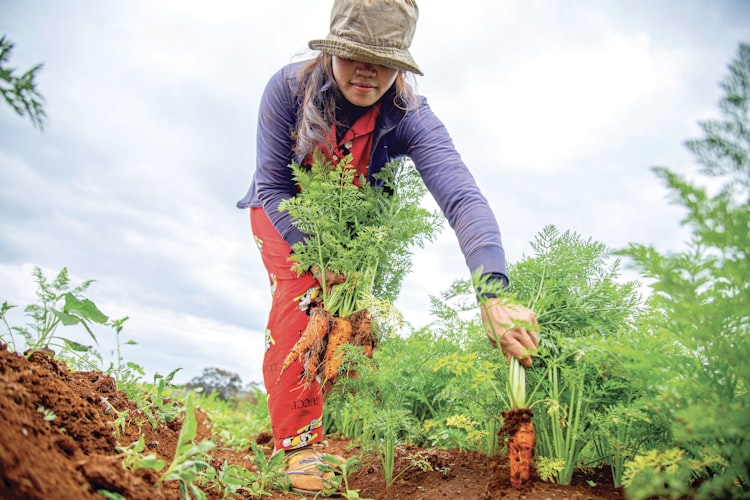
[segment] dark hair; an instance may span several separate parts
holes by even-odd
[[[300,105],[297,118],[297,124],[294,133],[294,153],[297,158],[304,158],[318,145],[325,144],[331,140],[329,131],[334,119],[334,115],[336,107],[336,92],[321,92],[322,87],[328,82],[334,87],[336,86],[332,68],[332,55],[325,53],[321,53],[305,66],[298,77]],[[412,87],[406,80],[407,72],[399,71],[394,84],[395,88],[394,104],[402,109],[409,110],[417,109],[417,101]]]

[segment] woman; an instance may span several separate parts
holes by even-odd
[[[237,206],[250,209],[252,230],[271,280],[273,299],[266,332],[266,350],[263,369],[276,450],[286,449],[287,473],[295,490],[313,492],[321,490],[324,480],[316,466],[321,458],[310,445],[321,440],[323,401],[317,383],[308,388],[300,387],[301,362],[285,371],[278,380],[281,364],[305,327],[310,307],[315,305],[322,281],[329,285],[342,282],[346,277],[315,269],[299,277],[289,266],[290,246],[306,237],[294,227],[288,213],[278,211],[279,202],[298,193],[288,165],[293,161],[309,164],[312,151],[319,146],[333,159],[352,154],[354,169],[371,179],[388,161],[400,156],[409,156],[455,232],[469,270],[507,285],[505,259],[499,229],[491,209],[456,150],[443,124],[435,117],[423,97],[414,95],[405,78],[407,73],[423,74],[409,52],[419,12],[414,0],[334,0],[328,38],[310,41],[309,47],[321,53],[314,60],[289,64],[273,76],[265,89],[260,106],[257,139],[257,166],[250,189]],[[482,315],[492,345],[499,343],[506,357],[517,356],[526,367],[531,365],[530,354],[539,343],[534,333],[513,323],[536,324],[534,312],[519,306],[509,307],[490,297],[482,301]]]

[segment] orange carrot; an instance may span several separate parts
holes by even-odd
[[[305,369],[304,376],[305,386],[309,387],[315,380],[320,373],[324,358],[326,349],[326,340],[318,338],[314,340],[307,353],[305,363]]]
[[[329,334],[324,363],[324,384],[332,383],[336,377],[344,356],[343,352],[339,352],[341,346],[351,340],[353,328],[351,323],[347,318],[335,317],[334,318]]]
[[[373,350],[376,344],[376,340],[373,333],[372,326],[372,318],[370,312],[365,309],[353,313],[351,319],[353,330],[353,339],[351,343],[363,347],[364,353],[368,358],[372,358],[373,354]]]
[[[311,385],[314,381],[317,374],[317,370],[319,365],[319,360],[310,354],[304,364],[304,376],[305,386]]]
[[[515,489],[529,480],[534,447],[535,438],[533,424],[530,422],[524,422],[520,426],[515,435],[509,439],[510,477],[511,484]]]
[[[314,308],[310,313],[310,317],[307,325],[300,338],[295,344],[285,359],[276,382],[289,367],[289,366],[303,356],[316,339],[322,339],[328,333],[331,315],[324,308]]]
[[[524,482],[529,481],[535,442],[534,428],[531,420],[533,413],[529,408],[517,408],[502,413],[505,420],[500,432],[508,432],[508,450],[510,462],[510,483],[515,488],[519,488]]]

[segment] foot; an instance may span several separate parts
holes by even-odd
[[[283,471],[290,480],[292,491],[298,493],[315,495],[327,490],[335,489],[335,485],[329,480],[334,476],[334,472],[325,472],[320,469],[319,465],[333,465],[321,459],[326,455],[316,452],[310,445],[299,449],[286,451],[284,459],[285,466]],[[343,462],[343,458],[333,455],[338,460]]]

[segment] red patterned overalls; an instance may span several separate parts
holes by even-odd
[[[271,284],[272,303],[265,334],[265,353],[263,365],[263,374],[276,449],[294,449],[320,441],[323,437],[322,419],[324,399],[317,382],[306,388],[301,382],[302,361],[297,361],[288,368],[277,382],[282,363],[307,325],[310,307],[317,305],[320,289],[317,281],[310,272],[299,275],[290,269],[291,263],[287,260],[291,252],[290,247],[276,230],[261,207],[250,209],[251,227]],[[345,151],[351,152],[358,176],[367,174],[377,118],[380,108],[379,103],[363,114],[346,133],[330,156],[335,161],[343,156]],[[335,124],[330,135],[336,137]]]

